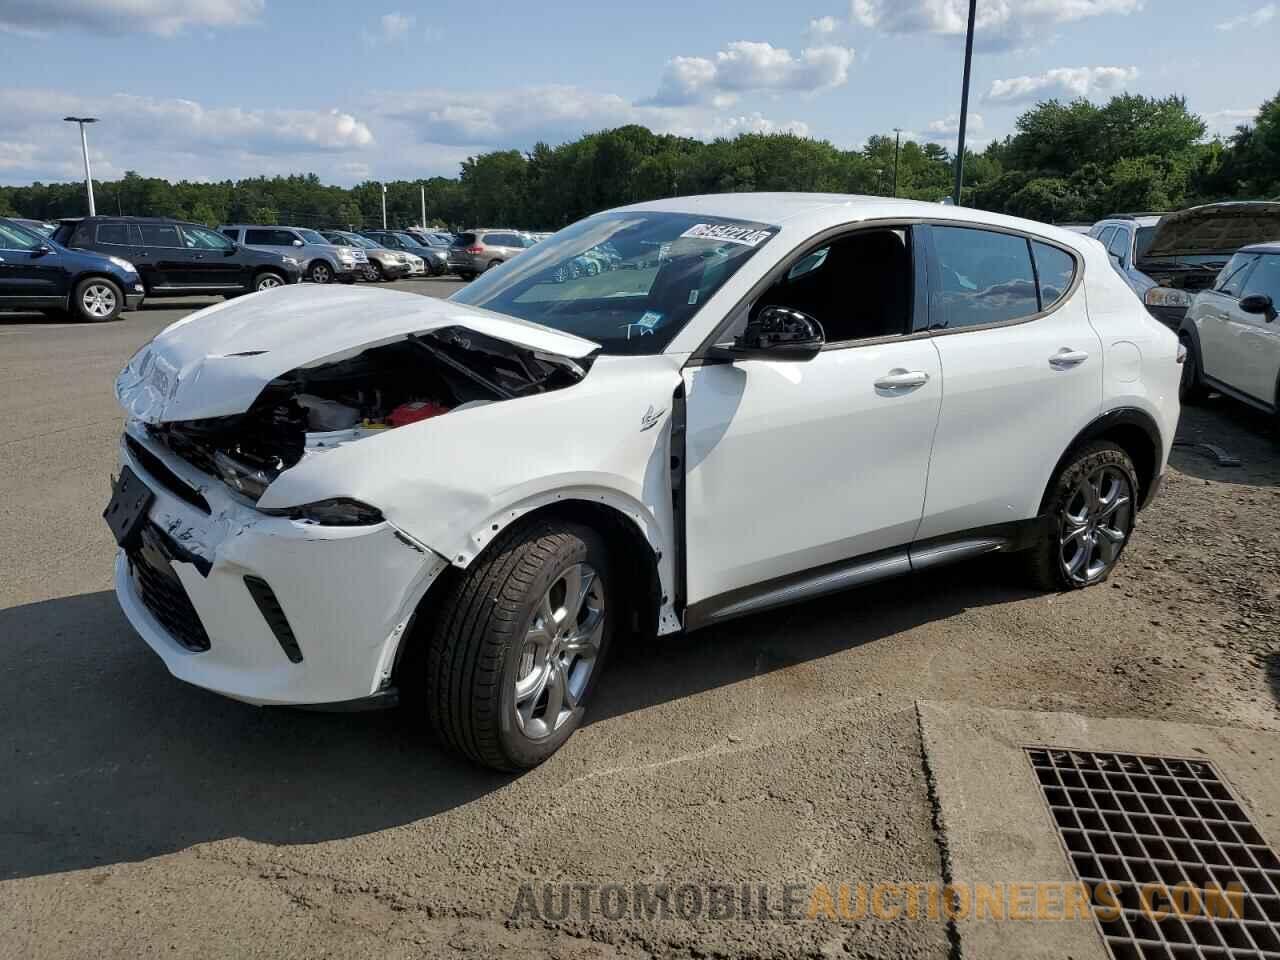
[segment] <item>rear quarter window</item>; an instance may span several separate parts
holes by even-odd
[[[453,240],[452,247],[468,247],[474,245],[476,241],[476,235],[473,233],[464,233],[459,235]]]
[[[1035,261],[1042,310],[1047,310],[1056,304],[1066,295],[1074,280],[1077,267],[1075,259],[1062,249],[1037,241],[1032,244]]]
[[[1005,322],[1031,316],[1039,312],[1039,301],[1028,239],[1020,236],[967,227],[934,226],[931,231],[939,275],[930,303],[930,326],[934,329],[951,329]]]

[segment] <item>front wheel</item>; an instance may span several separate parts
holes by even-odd
[[[272,272],[263,272],[256,277],[254,281],[253,288],[254,292],[258,292],[280,288],[285,285],[283,277],[276,273]]]
[[[426,658],[425,694],[427,711],[439,738],[477,763],[504,771],[535,767],[556,752],[580,725],[607,652],[615,617],[609,607],[610,566],[604,540],[592,530],[579,525],[538,522],[509,530],[441,598],[441,610]]]
[[[333,270],[326,261],[316,261],[311,266],[308,272],[308,277],[311,282],[319,284],[326,284],[331,282],[335,276]]]
[[[80,281],[74,291],[71,306],[78,319],[90,322],[105,322],[113,320],[119,316],[124,303],[123,295],[119,287],[112,282],[103,278],[94,277]]]
[[[1129,455],[1115,443],[1100,442],[1084,447],[1072,455],[1053,481],[1048,499],[1049,531],[1044,541],[1028,552],[1028,572],[1033,583],[1042,589],[1055,591],[1081,589],[1105,581],[1117,564],[1131,536],[1136,519],[1138,486],[1135,469]]]

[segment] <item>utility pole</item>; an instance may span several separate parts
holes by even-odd
[[[385,183],[381,185],[382,222],[383,231],[387,229],[386,197],[387,191]]]
[[[893,128],[895,133],[895,149],[894,160],[893,183],[893,197],[897,199],[898,193],[898,176],[901,128]]]
[[[427,228],[425,192],[425,185],[420,185],[421,211],[421,225],[424,232]]]
[[[96,213],[89,156],[88,152],[85,125],[97,122],[97,118],[66,116],[63,121],[78,123],[82,144],[82,148],[89,216],[94,216]]]
[[[967,26],[961,106],[958,135],[958,148],[955,163],[955,187],[952,202],[957,206],[961,205],[962,193],[966,127],[970,84],[972,55],[977,0],[970,0]]]

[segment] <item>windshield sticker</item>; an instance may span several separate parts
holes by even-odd
[[[648,311],[639,320],[638,325],[648,330],[650,330],[660,322],[663,316],[660,312]]]
[[[755,247],[772,237],[772,232],[738,225],[698,223],[681,234],[681,238],[701,239],[719,241]]]
[[[694,288],[690,290],[688,298],[688,305],[696,305],[698,301],[700,292],[699,288]]]

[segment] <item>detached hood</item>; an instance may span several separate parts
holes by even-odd
[[[1198,206],[1164,216],[1157,225],[1154,237],[1142,259],[1165,257],[1232,255],[1243,246],[1280,239],[1280,202],[1231,202]]]
[[[541,358],[571,366],[600,350],[599,344],[535,324],[463,304],[410,293],[350,287],[295,285],[220,303],[175,322],[137,352],[116,380],[116,396],[127,413],[149,423],[203,419],[244,413],[269,383],[292,370],[331,362],[415,335],[457,326],[514,345]]]

